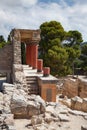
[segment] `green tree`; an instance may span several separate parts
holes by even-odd
[[[72,72],[72,67],[74,62],[80,55],[80,50],[79,46],[81,41],[82,41],[82,36],[80,32],[76,31],[71,31],[67,32],[63,30],[65,29],[62,27],[61,23],[54,21],[49,21],[51,22],[47,22],[43,23],[40,27],[41,31],[41,40],[39,45],[40,49],[40,53],[39,57],[43,59],[44,61],[44,66],[48,66],[51,67],[51,73],[55,75],[63,76],[64,75],[71,74]],[[67,44],[65,46],[65,40]]]
[[[82,50],[78,49],[79,48],[75,46],[73,47],[66,47],[66,50],[68,54],[67,66],[70,74],[74,74],[74,70],[76,66],[77,67],[79,61],[78,60],[79,56],[80,58],[81,51]]]
[[[4,39],[3,35],[0,35],[0,48],[2,48],[6,43],[5,39]]]
[[[55,21],[50,21],[52,22],[47,22],[43,23],[40,27],[41,31],[41,40],[39,45],[40,47],[40,58],[44,59],[44,66],[48,66],[51,67],[51,73],[54,75],[64,75],[66,70],[65,62],[67,61],[68,56],[66,50],[63,48],[61,43],[65,36],[66,31],[65,33],[64,29],[60,23]]]
[[[67,32],[65,38],[66,43],[64,44],[70,47],[77,45],[81,45],[79,44],[83,41],[82,36],[82,35],[79,31],[75,30],[74,31],[70,30],[72,31]]]
[[[68,58],[68,55],[65,49],[61,47],[55,46],[52,47],[52,48],[48,50],[47,61],[46,59],[47,63],[47,66],[48,64],[51,68],[51,71],[53,75],[63,76],[67,74],[68,73],[67,69],[66,62]]]
[[[84,44],[81,48],[81,54],[80,59],[82,62],[81,61],[81,66],[80,66],[85,72],[87,76],[87,44]]]

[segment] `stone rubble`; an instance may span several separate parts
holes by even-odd
[[[62,99],[61,98],[59,102],[46,102],[38,95],[27,95],[27,93],[23,90],[19,88],[19,90],[16,85],[13,85],[5,83],[3,84],[4,90],[4,94],[2,93],[0,93],[0,127],[6,127],[2,125],[5,123],[7,128],[8,126],[9,128],[9,130],[16,130],[15,127],[14,122],[14,118],[18,119],[29,118],[30,122],[31,123],[27,126],[29,129],[30,130],[68,130],[68,129],[70,130],[70,126],[67,124],[66,123],[71,121],[70,115],[81,116],[83,116],[84,119],[87,120],[87,98],[83,98],[83,99],[77,96],[71,99],[71,105],[73,109],[77,109],[76,110],[72,110],[71,107],[69,109],[67,106],[63,105]],[[63,101],[67,101],[68,99],[66,96],[63,100]],[[81,130],[86,130],[86,126],[85,129],[82,125]],[[81,109],[82,111],[77,111]],[[83,104],[82,106],[80,105]]]

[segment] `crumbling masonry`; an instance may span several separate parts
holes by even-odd
[[[23,89],[29,94],[37,94],[41,95],[42,98],[47,101],[56,101],[56,85],[57,79],[54,77],[50,75],[50,68],[48,67],[43,67],[43,60],[39,59],[38,58],[38,44],[40,40],[40,30],[33,30],[17,29],[13,29],[10,34],[11,42],[12,43],[8,44],[1,49],[0,50],[0,72],[3,73],[3,72],[7,74],[7,82],[11,83],[16,84],[18,88],[22,88]],[[21,46],[23,43],[26,49],[25,53],[26,59],[26,65],[22,65],[21,50]]]

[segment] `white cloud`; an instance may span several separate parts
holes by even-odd
[[[10,32],[12,28],[17,28],[34,29],[39,28],[40,24],[46,21],[55,20],[59,21],[67,31],[70,30],[76,30],[80,31],[83,35],[84,40],[87,40],[87,28],[86,30],[87,24],[87,11],[86,6],[87,8],[87,4],[86,0],[83,1],[83,4],[79,2],[81,2],[81,0],[77,0],[76,2],[77,3],[72,6],[70,6],[63,1],[65,0],[61,0],[61,2],[60,4],[56,3],[48,3],[50,4],[44,3],[39,3],[38,0],[14,0],[16,1],[8,0],[4,0],[0,2],[0,34],[2,34],[6,37]]]
[[[37,2],[37,0],[21,0],[23,6],[27,7],[33,5],[35,5]]]

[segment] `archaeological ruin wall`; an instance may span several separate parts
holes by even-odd
[[[11,72],[12,60],[12,44],[8,44],[6,45],[2,48],[0,50],[0,72],[4,73],[2,72],[9,72],[7,71]]]
[[[0,50],[0,73],[3,73],[1,74],[5,73],[7,76],[7,82],[11,82],[11,77],[12,63],[13,62],[12,55],[12,44],[7,44],[2,48]]]

